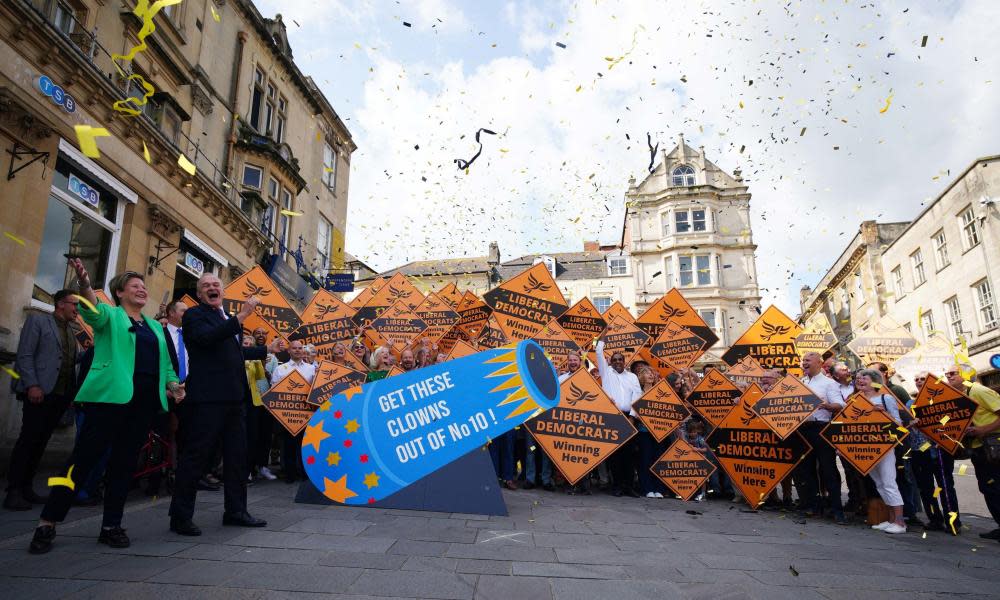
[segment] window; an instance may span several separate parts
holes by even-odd
[[[546,267],[554,279],[556,277],[557,269],[556,262],[554,258],[549,256],[541,256],[536,258],[535,258],[532,264],[535,265],[535,264],[544,263]]]
[[[330,248],[332,237],[332,224],[321,216],[319,220],[317,239],[316,245],[317,247],[317,256],[321,270],[325,272],[329,269],[330,261]]]
[[[710,257],[707,255],[681,255],[679,259],[680,282],[682,287],[695,285],[702,286],[711,285],[711,276]]]
[[[335,192],[336,179],[337,175],[337,155],[332,146],[328,143],[324,145],[323,156],[323,171],[322,180],[324,184],[330,191]]]
[[[687,165],[681,165],[673,170],[672,175],[672,186],[695,186],[695,172],[693,168]]]
[[[599,312],[603,314],[605,312],[611,307],[612,303],[611,297],[603,296],[592,297],[592,301]]]
[[[717,282],[717,286],[724,287],[723,278],[723,268],[721,262],[721,256],[717,254],[715,257],[715,267],[718,280]]]
[[[932,311],[928,310],[921,315],[920,320],[920,324],[925,340],[928,338],[935,329]]]
[[[675,214],[676,233],[699,232],[707,231],[706,211],[703,209],[690,210],[676,211]]]
[[[290,230],[291,216],[284,214],[280,214],[280,228],[279,239],[287,250],[290,240]],[[282,211],[293,211],[293,201],[292,194],[286,189],[282,189]]]
[[[949,330],[954,340],[960,339],[964,333],[961,320],[962,320],[959,302],[957,296],[953,297],[945,301],[945,306],[948,320]]]
[[[662,232],[663,236],[671,235],[670,222],[670,213],[661,213],[661,218]]]
[[[617,256],[615,257],[609,257],[608,261],[609,275],[613,276],[620,275],[628,275],[628,256]]]
[[[275,103],[276,91],[273,85],[269,83],[267,86],[267,98],[265,102],[265,116],[263,126],[263,132],[267,135],[273,135],[272,127],[275,110],[276,108]]]
[[[689,232],[691,227],[689,219],[690,215],[688,211],[677,211],[675,214],[675,233],[685,233]]]
[[[848,291],[847,285],[845,282],[844,285],[839,288],[840,298],[842,307],[848,308],[850,307]]]
[[[260,190],[262,183],[263,170],[259,167],[248,164],[246,164],[243,171],[242,186],[250,188]]]
[[[273,234],[276,213],[278,202],[279,185],[276,179],[271,178],[268,180],[267,195],[267,200],[265,208],[262,214],[261,227],[261,231],[266,235]]]
[[[854,290],[855,300],[858,305],[865,304],[865,299],[862,275],[860,268],[854,272],[854,281],[855,285]]]
[[[894,294],[897,301],[905,294],[903,284],[903,278],[901,270],[901,266],[897,265],[891,272],[893,289]]]
[[[963,211],[960,215],[961,226],[963,234],[963,246],[965,250],[975,247],[980,243],[980,235],[975,215],[971,206]]]
[[[699,309],[698,313],[701,318],[713,331],[717,331],[716,311],[713,307],[713,309]]]
[[[167,18],[173,23],[177,24],[179,19],[179,6],[176,4],[172,4],[163,7],[162,11]]]
[[[159,124],[160,130],[176,145],[178,145],[181,128],[181,119],[170,106],[164,105],[160,113]]]
[[[76,12],[68,3],[61,1],[56,2],[53,23],[57,29],[68,35],[74,32],[77,17]]]
[[[674,276],[674,262],[672,254],[665,257],[663,274],[665,278],[665,289],[668,291],[677,286]]]
[[[249,118],[249,122],[252,127],[260,132],[261,116],[263,109],[264,83],[265,79],[264,72],[260,69],[256,67],[254,75],[254,86],[251,99],[251,104]]]
[[[157,105],[151,97],[144,100],[146,91],[137,79],[127,79],[126,96],[130,98],[134,98],[136,102],[130,102],[127,106],[156,121]],[[141,73],[133,67],[134,74],[142,76],[145,80],[145,75]]]
[[[274,140],[278,143],[282,143],[287,120],[287,100],[283,96],[279,98],[274,135]]]
[[[997,327],[998,323],[994,297],[991,285],[988,279],[984,279],[973,286],[975,293],[976,304],[980,328],[984,331],[992,330]]]
[[[946,237],[943,230],[939,230],[932,238],[935,255],[935,261],[937,270],[940,270],[946,267],[950,264],[950,260],[948,254]]]
[[[925,271],[923,263],[922,250],[918,249],[910,255],[910,258],[914,281],[914,289],[926,281]]]

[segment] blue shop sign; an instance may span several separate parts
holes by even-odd
[[[80,198],[89,205],[97,207],[100,199],[100,196],[98,191],[81,180],[75,175],[71,173],[68,179],[68,187],[69,191]]]
[[[62,107],[67,113],[75,113],[76,104],[75,99],[52,81],[47,75],[41,75],[36,79],[36,84],[41,93],[49,98],[57,105]]]
[[[324,286],[327,291],[334,292],[350,292],[354,290],[354,273],[331,273],[326,276],[326,281]]]

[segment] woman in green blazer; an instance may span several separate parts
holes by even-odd
[[[81,297],[91,306],[81,307],[81,317],[94,331],[94,357],[92,366],[75,398],[86,414],[63,482],[54,485],[29,548],[29,552],[39,554],[49,551],[55,536],[55,524],[65,519],[73,500],[75,485],[86,480],[90,471],[110,446],[111,452],[107,467],[107,486],[104,504],[103,524],[98,541],[113,547],[129,547],[130,541],[121,525],[125,501],[141,448],[156,414],[167,409],[167,392],[180,402],[184,396],[184,389],[172,367],[162,327],[140,312],[148,300],[143,275],[129,270],[113,278],[109,285],[116,307],[100,304],[91,287],[88,272],[78,259],[70,259],[70,265],[77,273]]]

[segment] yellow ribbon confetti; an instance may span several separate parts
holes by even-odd
[[[949,512],[949,526],[952,532],[957,535],[957,531],[954,526],[954,522],[958,519],[958,514],[955,512]]]
[[[150,6],[148,0],[138,0],[137,4],[133,12],[143,23],[136,37],[139,41],[139,44],[131,48],[126,55],[112,54],[112,60],[119,60],[132,61],[137,54],[147,49],[145,39],[155,31],[155,26],[152,20],[160,10],[168,6],[179,4],[183,0],[158,0]]]
[[[214,7],[214,6],[210,5],[211,12],[213,19],[217,22],[221,22],[221,18],[219,14]]]
[[[942,490],[943,489],[939,487],[935,487],[935,489],[933,493],[933,498],[938,498]]]
[[[928,442],[924,442],[918,449],[920,452],[924,452],[930,448],[932,443]]]
[[[144,91],[143,97],[138,97],[131,96],[123,100],[114,102],[112,106],[114,110],[127,116],[138,116],[142,114],[141,107],[147,104],[149,100],[155,92],[155,88],[139,74],[134,74],[127,77],[127,81],[138,81]]]
[[[20,375],[18,373],[11,369],[5,366],[0,365],[0,369],[1,369],[8,374],[11,378],[16,379],[20,379]]]
[[[149,152],[145,142],[143,140],[143,156],[145,160],[148,164],[151,164],[151,156]]]
[[[25,246],[25,242],[20,238],[8,232],[4,232],[5,236],[21,246]]]
[[[961,464],[959,468],[958,473],[960,476],[965,476],[968,469],[968,465],[964,464]]]
[[[280,214],[287,216],[294,217],[302,216],[303,214],[304,213],[285,209],[284,209],[280,211]]]
[[[946,415],[941,418],[940,423],[942,426],[947,424],[950,419],[950,415]]]
[[[886,99],[886,103],[884,107],[879,111],[880,115],[885,113],[889,110],[893,96],[891,93]]]
[[[100,155],[95,138],[100,137],[110,137],[110,133],[104,128],[97,128],[87,125],[74,125],[80,149],[84,155],[91,158],[100,158]]]
[[[194,176],[196,172],[196,167],[184,154],[180,154],[177,163],[180,167],[182,169],[190,175]]]
[[[54,477],[48,478],[47,483],[49,487],[62,486],[68,487],[71,490],[75,490],[75,484],[72,479],[72,473],[75,465],[71,465],[67,473],[66,477]]]
[[[73,295],[79,302],[83,304],[92,311],[96,313],[98,311],[94,305],[90,301],[83,297],[79,295]]]

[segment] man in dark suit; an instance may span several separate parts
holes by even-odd
[[[253,346],[244,348],[241,343],[243,321],[254,312],[260,299],[250,297],[235,316],[227,316],[222,308],[223,296],[222,282],[215,275],[205,274],[197,282],[199,305],[186,310],[182,322],[189,369],[186,380],[187,398],[178,405],[179,427],[179,455],[174,492],[170,508],[170,529],[182,535],[197,536],[202,532],[193,521],[197,484],[221,438],[225,480],[223,525],[262,527],[267,523],[250,515],[246,509],[247,457],[245,413],[251,397],[245,372],[244,360],[264,360],[268,351],[277,352],[284,343],[279,337],[267,348]]]
[[[12,381],[12,387],[22,404],[22,423],[20,433],[10,458],[7,493],[3,506],[9,510],[30,510],[33,504],[44,504],[47,498],[33,492],[32,482],[50,437],[61,416],[74,398],[77,388],[76,368],[80,353],[72,324],[78,318],[76,293],[69,290],[59,290],[53,298],[54,309],[52,314],[29,314],[23,326],[16,355],[15,370],[20,377]]]

